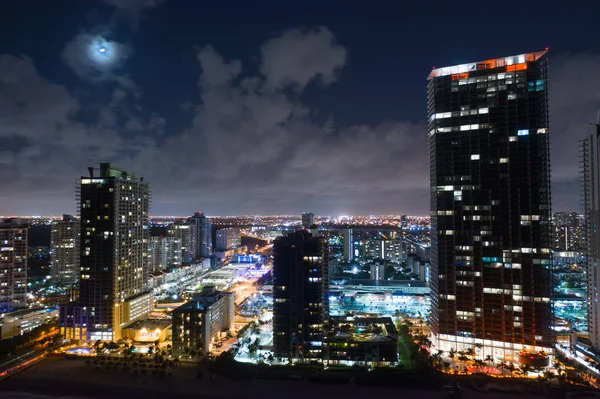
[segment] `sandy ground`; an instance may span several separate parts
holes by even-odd
[[[282,397],[289,399],[341,398],[345,399],[378,397],[411,399],[424,398],[449,398],[448,391],[359,386],[353,384],[341,385],[314,384],[304,380],[265,380],[257,379],[245,382],[238,382],[219,376],[213,380],[208,374],[201,379],[197,379],[197,369],[183,366],[175,369],[172,377],[142,376],[95,370],[93,366],[85,365],[83,360],[68,360],[60,358],[51,358],[6,380],[0,381],[0,398],[36,399],[61,397],[78,398],[126,398],[130,399],[145,398],[175,398],[179,399],[196,398],[261,398]],[[511,394],[465,392],[463,398],[468,399],[480,398],[493,399],[541,399],[543,396]]]

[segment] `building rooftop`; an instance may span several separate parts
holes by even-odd
[[[546,50],[533,52],[505,57],[486,60],[474,62],[451,66],[439,68],[434,67],[428,77],[428,80],[443,76],[472,72],[473,71],[482,70],[523,63],[536,61],[542,57],[547,53],[547,48]]]
[[[34,314],[45,313],[50,313],[53,311],[57,310],[57,308],[46,308],[39,307],[33,308],[23,309],[4,314],[4,320],[8,321],[11,319],[18,319],[28,315]]]
[[[217,291],[215,286],[204,286],[202,292],[193,295],[191,300],[177,308],[174,310],[190,310],[194,309],[198,310],[202,310],[206,309],[216,302],[220,299],[224,297],[229,292],[221,291]]]
[[[158,329],[163,330],[170,327],[172,324],[171,320],[165,319],[145,319],[141,320],[138,320],[123,329],[139,330],[144,328],[151,331]]]
[[[335,336],[328,338],[332,341],[345,341],[368,342],[385,341],[397,339],[398,333],[391,317],[381,317],[377,318],[371,317],[364,317],[348,318],[344,316],[330,318],[332,322],[337,328]]]

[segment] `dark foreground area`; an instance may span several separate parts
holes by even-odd
[[[428,389],[414,389],[402,387],[388,387],[365,385],[353,380],[340,383],[320,383],[313,379],[287,380],[255,378],[244,381],[235,381],[226,377],[206,372],[200,374],[197,366],[182,366],[173,369],[171,376],[151,373],[138,374],[124,373],[119,370],[107,371],[87,364],[81,359],[51,358],[27,370],[0,382],[0,398],[28,399],[63,398],[152,398],[174,397],[179,399],[194,398],[262,398],[276,396],[283,396],[287,399],[326,398],[342,398],[346,399],[375,397],[432,398],[449,398],[448,390],[438,388]],[[543,398],[549,396],[523,393],[478,392],[465,390],[462,398],[514,399]]]

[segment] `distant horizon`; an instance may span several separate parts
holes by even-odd
[[[349,215],[321,215],[314,213],[315,218],[332,218],[336,219],[347,218],[361,218],[384,217],[397,217],[406,216],[410,218],[429,218],[429,215],[412,215],[400,213],[396,214],[387,214]],[[302,213],[276,214],[256,214],[223,215],[212,215],[206,214],[204,215],[210,218],[231,218],[254,217],[268,217],[272,218],[279,217],[296,217],[300,220]],[[0,215],[0,219],[9,218],[45,219],[58,218],[62,217],[64,215],[70,215],[76,217],[80,216],[69,213],[62,213],[64,214],[34,215]],[[189,215],[150,215],[149,219],[186,218],[193,216],[193,214]]]

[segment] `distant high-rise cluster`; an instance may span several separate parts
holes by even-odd
[[[148,314],[153,309],[153,293],[145,290],[148,273],[147,251],[149,236],[149,216],[150,192],[148,183],[130,172],[108,163],[101,163],[99,169],[89,168],[89,176],[80,177],[78,189],[80,221],[80,278],[79,301],[61,307],[61,321],[62,331],[66,338],[97,340],[117,340],[121,338],[121,330],[123,326]]]
[[[494,59],[431,70],[428,80],[428,116],[431,198],[431,299],[432,303],[431,326],[436,347],[443,350],[477,348],[477,357],[510,358],[522,360],[539,352],[550,353],[554,347],[552,301],[553,293],[551,263],[551,215],[548,100],[546,50],[514,56]]]
[[[28,243],[27,224],[19,219],[6,219],[0,221],[0,313],[10,312],[15,309],[22,308],[27,305],[27,250]]]
[[[53,283],[58,284],[74,284],[79,280],[80,268],[79,264],[80,248],[80,228],[79,221],[70,215],[63,215],[63,220],[53,221],[51,229],[51,275]]]

